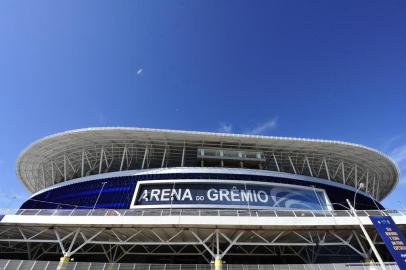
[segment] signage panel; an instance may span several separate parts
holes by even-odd
[[[397,263],[400,269],[406,269],[406,240],[401,232],[393,220],[391,216],[370,216],[371,220],[392,256]]]
[[[269,183],[250,181],[224,180],[200,180],[177,180],[139,181],[134,193],[131,208],[167,208],[171,207],[180,208],[237,208],[260,209],[273,209],[277,208],[292,209],[328,210],[330,205],[327,196],[323,190],[310,187],[303,187],[299,186],[275,183]]]

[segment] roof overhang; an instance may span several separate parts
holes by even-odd
[[[279,151],[293,153],[302,153],[310,155],[320,155],[331,160],[344,160],[348,163],[358,164],[359,168],[364,168],[364,175],[367,171],[374,172],[376,179],[380,184],[380,193],[377,199],[382,199],[392,191],[399,179],[399,170],[394,161],[384,154],[374,149],[356,144],[339,141],[283,137],[235,134],[189,131],[184,131],[138,128],[114,127],[106,127],[104,128],[89,128],[68,131],[45,137],[33,143],[21,153],[17,161],[16,174],[26,188],[32,192],[36,191],[55,183],[42,183],[46,177],[44,166],[48,168],[54,158],[77,153],[81,149],[106,145],[122,145],[139,141],[144,143],[164,145],[170,143],[194,145],[196,148],[202,145],[220,145],[226,148],[241,147],[239,148],[265,149],[265,151]],[[67,167],[75,166],[65,161]]]

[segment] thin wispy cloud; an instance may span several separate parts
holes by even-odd
[[[401,145],[392,150],[391,155],[391,156],[398,164],[406,162],[406,145]]]
[[[268,131],[276,128],[278,123],[278,117],[277,117],[272,118],[272,119],[258,125],[251,130],[246,131],[245,133],[257,135],[260,135],[265,133]]]
[[[219,122],[220,127],[216,130],[219,132],[224,133],[231,133],[235,132],[239,133],[257,135],[265,134],[269,131],[276,128],[278,124],[278,117],[275,117],[265,122],[261,123],[253,128],[249,130],[246,130],[242,132],[239,130],[235,130],[234,126],[230,123],[223,122]]]
[[[402,184],[406,184],[406,144],[402,144],[393,148],[390,152],[390,156],[397,164],[399,168],[401,176],[399,183]]]
[[[218,130],[219,132],[226,133],[232,133],[233,129],[232,125],[228,123],[226,123],[220,122],[220,128]]]
[[[394,136],[385,141],[381,148],[384,152],[391,152],[396,144],[397,143],[403,138],[399,135],[395,135],[397,136]]]
[[[144,68],[139,68],[137,71],[137,75],[140,76],[142,75],[144,70],[142,69]]]

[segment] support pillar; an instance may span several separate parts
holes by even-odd
[[[62,270],[66,268],[64,266],[68,263],[70,262],[70,257],[66,256],[64,256],[60,258],[60,261],[56,269],[57,270]]]
[[[214,270],[222,270],[222,264],[223,264],[221,251],[220,250],[219,236],[219,232],[220,231],[216,230],[216,236],[215,238],[217,254],[214,257]]]
[[[219,257],[221,256],[216,256],[214,262],[214,270],[222,270],[222,265],[223,263],[221,258]]]

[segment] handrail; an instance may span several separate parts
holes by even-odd
[[[116,263],[94,262],[71,262],[63,263],[63,267],[58,266],[59,262],[55,261],[16,260],[0,259],[0,269],[9,270],[21,270],[25,269],[38,270],[51,270],[62,269],[66,270],[83,269],[99,269],[101,270],[116,269],[151,270],[151,269],[158,270],[214,270],[214,264],[164,264],[130,263]],[[381,269],[379,265],[374,263],[331,263],[327,264],[254,264],[250,265],[234,264],[223,264],[223,270],[280,270],[285,269],[306,270],[310,269],[325,270],[334,270],[338,269],[347,270],[361,270],[370,269],[379,270]],[[394,263],[385,263],[388,269],[399,270],[398,266]]]
[[[294,210],[288,209],[284,210],[280,209],[262,210],[255,210],[219,209],[172,209],[166,208],[168,209],[0,209],[0,215],[27,215],[50,216],[230,216],[247,217],[251,216],[260,217],[297,217],[301,218],[306,217],[349,217],[353,215],[347,210]],[[406,216],[406,210],[357,210],[358,216],[382,216],[386,215],[393,216]]]

